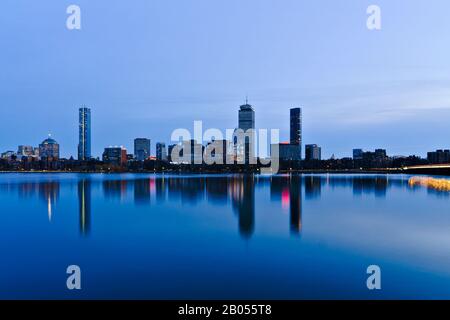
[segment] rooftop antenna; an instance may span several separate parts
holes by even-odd
[[[246,94],[246,105],[248,105],[248,94]]]

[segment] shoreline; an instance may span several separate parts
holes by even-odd
[[[272,174],[263,174],[259,172],[196,172],[174,171],[165,171],[161,172],[155,171],[135,171],[113,172],[106,172],[68,171],[52,171],[44,170],[42,171],[0,171],[0,174],[99,174],[97,175],[103,174],[107,175],[116,174],[162,174],[180,175],[184,174],[199,175],[231,175],[235,174],[246,175],[270,175]],[[412,174],[420,174],[405,171],[403,170],[370,170],[372,171],[364,170],[338,170],[334,171],[326,170],[301,170],[297,171],[280,171],[272,175],[294,174],[336,174],[340,175],[351,174],[376,175],[384,174],[387,175]]]

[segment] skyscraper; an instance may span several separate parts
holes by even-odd
[[[160,143],[160,142],[156,144],[156,157],[158,161],[167,161],[167,152],[165,143]]]
[[[151,143],[150,139],[144,138],[136,138],[134,141],[134,154],[135,158],[139,161],[143,161],[150,157],[150,153]]]
[[[246,100],[246,104],[240,106],[240,108],[238,116],[238,120],[239,124],[238,128],[243,130],[246,131],[250,129],[255,129],[255,113],[253,108]]]
[[[78,156],[78,160],[83,161],[91,159],[91,112],[90,108],[83,107],[79,109],[79,133]]]
[[[293,145],[297,145],[299,150],[299,157],[301,160],[302,138],[302,117],[301,108],[291,108],[290,111],[290,144]]]
[[[240,106],[240,109],[238,115],[238,129],[242,129],[246,134],[242,145],[237,145],[238,153],[243,154],[245,164],[253,163],[254,159],[255,149],[255,140],[254,131],[249,137],[247,130],[255,130],[255,112],[252,106],[248,104],[248,100],[246,100],[246,104]]]
[[[310,144],[305,146],[305,159],[306,161],[317,160],[321,160],[321,149],[318,145],[314,144]]]

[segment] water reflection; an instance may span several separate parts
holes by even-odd
[[[127,180],[104,180],[103,183],[103,189],[104,195],[106,199],[117,199],[121,201],[125,199],[126,197],[128,184]]]
[[[79,229],[81,235],[88,235],[90,231],[91,211],[91,180],[87,179],[83,179],[78,182],[78,189],[79,211]]]
[[[46,182],[29,182],[21,183],[17,185],[13,184],[9,185],[9,190],[13,190],[17,186],[18,195],[21,200],[25,200],[36,196],[40,199],[45,206],[47,212],[48,220],[51,221],[54,213],[54,208],[57,203],[59,199],[60,189],[60,181],[48,181]]]
[[[319,176],[308,176],[306,177],[305,178],[305,197],[308,199],[320,198],[322,185],[322,181],[323,177]]]
[[[134,181],[134,201],[136,205],[149,205],[151,200],[150,195],[151,195],[150,190],[151,180],[149,179],[137,179],[135,180]]]
[[[254,232],[255,224],[255,182],[253,176],[240,176],[232,179],[229,188],[231,195],[232,204],[233,210],[237,213],[238,217],[239,232],[242,237],[246,238],[250,238]]]
[[[290,229],[293,234],[300,234],[302,229],[302,220],[301,222],[302,214],[302,180],[301,176],[295,175],[290,176],[275,176],[270,179],[270,195],[271,201],[281,203],[282,210],[289,210],[290,218]]]
[[[410,193],[427,187],[428,193],[449,196],[447,185],[448,181],[432,179],[412,180],[407,177],[376,175],[378,176],[324,175],[285,175],[266,177],[246,175],[212,176],[153,176],[144,178],[133,176],[109,176],[105,178],[93,175],[66,181],[52,180],[36,182],[3,182],[0,186],[1,192],[8,192],[17,191],[19,198],[24,200],[37,196],[45,206],[48,218],[51,222],[55,214],[55,208],[60,196],[60,190],[65,183],[74,186],[77,190],[79,213],[79,230],[81,235],[89,234],[91,227],[92,205],[92,190],[95,185],[102,190],[104,198],[122,201],[130,198],[137,207],[149,207],[153,205],[161,205],[167,202],[178,202],[195,206],[202,202],[228,207],[236,214],[238,232],[245,239],[251,238],[255,231],[256,209],[256,190],[264,194],[265,190],[269,188],[268,196],[271,202],[279,204],[281,211],[289,214],[289,228],[292,234],[300,235],[303,229],[302,214],[304,201],[319,199],[325,187],[332,189],[336,188],[347,189],[357,198],[371,193],[377,197],[385,198],[389,188],[407,189]],[[303,199],[303,190],[305,195]]]

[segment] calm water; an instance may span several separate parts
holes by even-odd
[[[241,176],[82,175],[74,174],[1,174],[0,179],[0,245],[2,257],[0,267],[0,298],[157,298],[162,299],[277,298],[450,298],[450,193],[407,184],[409,176],[316,175],[263,177]],[[366,286],[366,267],[373,264],[380,265],[382,272],[382,291],[369,291]],[[82,274],[82,291],[66,290],[66,267],[72,264],[80,265]]]

